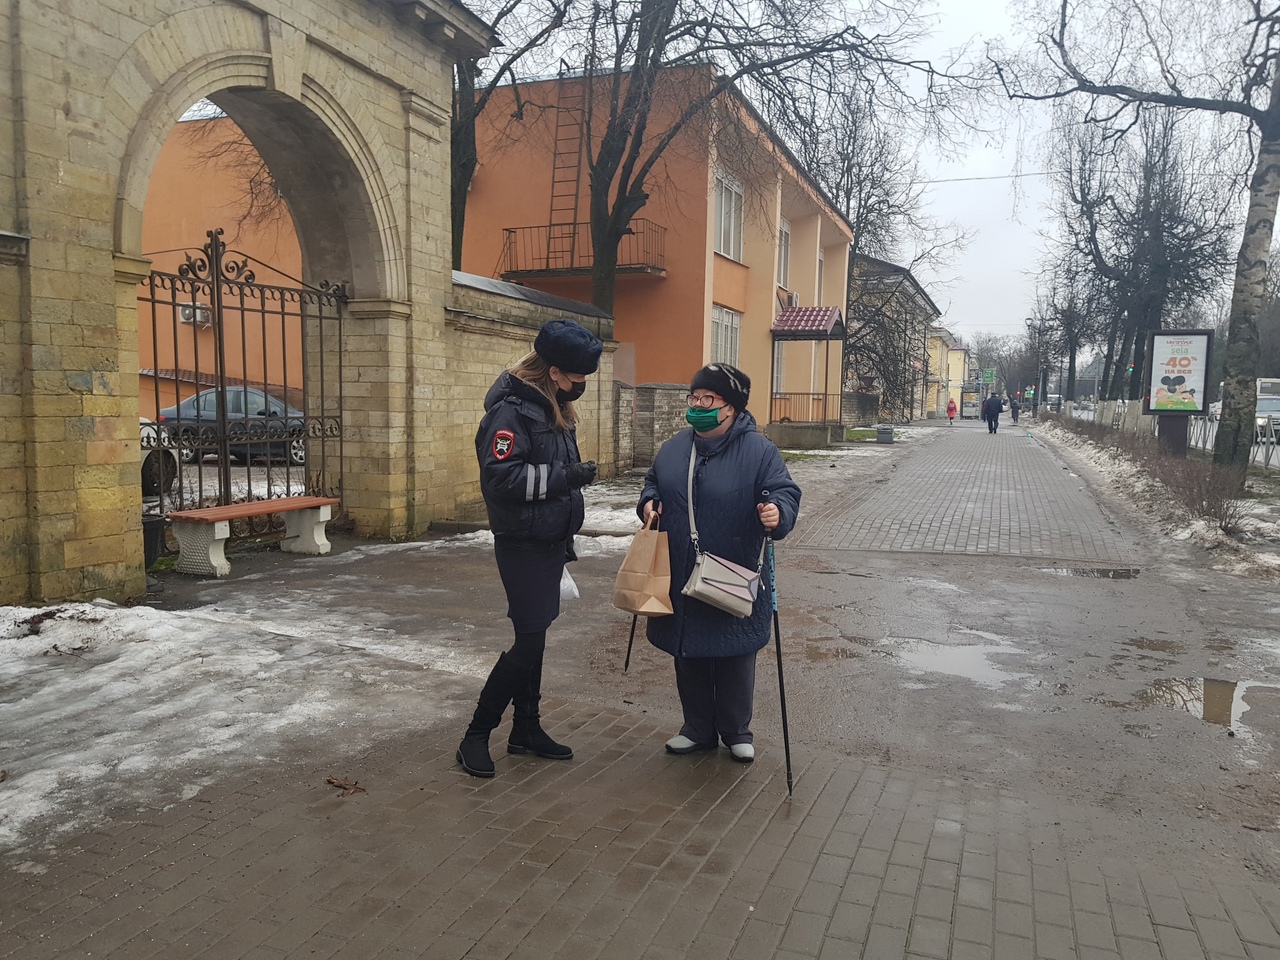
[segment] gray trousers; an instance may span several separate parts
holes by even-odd
[[[721,741],[727,746],[754,741],[750,726],[752,718],[757,652],[741,656],[706,658],[674,658],[678,692],[683,709],[684,723],[680,734],[699,743],[712,744]]]

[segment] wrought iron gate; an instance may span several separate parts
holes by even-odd
[[[139,334],[144,494],[160,497],[159,512],[300,494],[341,496],[343,480],[342,330],[346,296],[340,285],[284,286],[257,283],[252,264],[285,274],[241,252],[226,248],[219,229],[210,231],[200,252],[180,250],[185,259],[175,273],[153,272],[139,288]]]

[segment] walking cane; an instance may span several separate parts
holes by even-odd
[[[772,607],[772,616],[777,663],[787,784],[789,797],[793,791],[793,777],[789,738],[789,733],[781,648],[774,546],[771,538],[766,537],[766,556],[770,583]],[[763,496],[767,502],[769,492],[763,491]]]
[[[624,674],[628,670],[638,618],[638,614],[633,616],[630,634],[624,665]]]

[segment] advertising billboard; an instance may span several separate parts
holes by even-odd
[[[1158,415],[1201,415],[1206,413],[1208,405],[1207,383],[1213,334],[1213,330],[1166,330],[1152,332],[1148,337],[1143,413]]]

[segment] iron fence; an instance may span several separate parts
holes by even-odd
[[[248,257],[226,248],[217,229],[198,253],[188,252],[177,273],[153,272],[139,287],[140,357],[144,494],[158,498],[156,513],[300,494],[343,495],[342,332],[345,296],[339,287],[290,287],[258,283]],[[264,533],[270,520],[262,517],[257,530],[252,523],[243,533]]]

